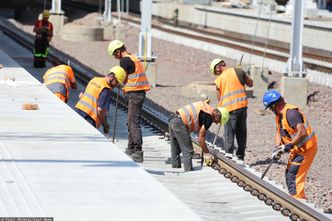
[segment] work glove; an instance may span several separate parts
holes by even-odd
[[[110,127],[108,123],[105,123],[103,126],[103,131],[106,135],[107,134],[109,133]]]
[[[275,160],[278,160],[282,157],[280,156],[286,152],[285,149],[285,145],[281,145],[279,146],[275,146],[272,150],[273,152],[271,158]]]
[[[203,158],[204,158],[204,162],[206,166],[212,166],[214,159],[213,155],[209,153],[204,153]]]

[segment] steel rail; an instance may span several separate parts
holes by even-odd
[[[214,157],[214,162],[212,166],[215,169],[222,175],[229,179],[243,189],[259,199],[264,201],[266,205],[271,206],[274,210],[279,211],[285,216],[287,216],[293,221],[305,220],[310,221],[328,221],[329,219],[322,214],[293,198],[284,192],[263,180],[258,177],[226,157],[212,146],[207,147]],[[75,72],[78,79],[86,83],[94,76],[102,76],[90,68],[85,66],[75,59],[53,47],[50,51],[49,58],[54,64],[66,63],[69,58],[71,61],[71,65]],[[33,49],[33,36],[25,34],[9,22],[0,19],[0,26],[4,33],[26,48]],[[152,109],[154,108],[144,105],[143,110],[143,119],[163,133],[168,133],[168,122],[165,116],[162,116]],[[120,102],[124,108],[126,105],[126,100],[124,96],[120,94]],[[199,147],[198,141],[193,137],[193,142],[196,147]],[[116,96],[114,92],[112,96]]]

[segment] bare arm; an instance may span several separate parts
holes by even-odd
[[[205,140],[206,130],[204,126],[205,125],[203,125],[200,130],[199,133],[199,142],[200,146],[202,149],[204,153],[209,153]]]
[[[98,106],[97,111],[98,117],[101,124],[104,128],[107,124],[108,126],[106,115],[106,110],[99,107]]]
[[[73,89],[77,89],[77,85],[76,81],[74,82],[70,82],[70,87]]]
[[[217,100],[220,101],[220,91],[218,87],[216,85],[216,90]]]
[[[294,145],[296,145],[303,141],[308,134],[307,135],[307,131],[306,131],[304,126],[303,123],[300,123],[296,125],[296,128],[298,132],[297,133],[293,139],[292,139],[291,143]]]
[[[245,79],[245,84],[250,87],[254,86],[253,85],[253,81],[250,77],[250,76],[246,74]]]

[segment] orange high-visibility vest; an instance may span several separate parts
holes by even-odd
[[[36,20],[35,27],[36,28],[38,29],[43,27],[47,28],[48,34],[48,36],[52,37],[53,26],[51,22],[47,21],[46,22],[42,20],[38,20],[37,22]],[[46,24],[46,26],[42,26],[44,25]]]
[[[201,127],[199,124],[199,113],[201,110],[204,111],[204,112],[212,115],[214,108],[206,103],[207,102],[199,101],[198,101],[185,106],[185,107],[178,109],[177,111],[179,114],[184,124],[188,126],[190,132],[197,131],[199,131]]]
[[[281,138],[281,143],[286,144],[290,143],[292,139],[296,136],[297,132],[297,130],[290,127],[289,123],[287,121],[286,116],[287,110],[292,109],[298,109],[298,107],[290,104],[286,104],[285,106],[282,114],[281,125],[280,124],[280,118],[278,115],[276,116],[277,132],[277,136]],[[300,112],[302,115],[303,119],[303,123],[307,133],[307,136],[298,144],[293,147],[290,151],[292,154],[296,154],[297,152],[304,151],[316,145],[317,145],[317,138],[314,131],[312,129],[305,116],[302,112]],[[282,127],[288,134],[288,135],[281,136],[281,132],[280,131]],[[280,143],[276,144],[280,146]]]
[[[43,77],[45,86],[54,93],[58,93],[62,94],[67,100],[69,98],[69,94],[70,80],[65,65],[59,65],[54,67],[53,67],[47,71]]]
[[[135,66],[135,72],[127,75],[128,77],[127,83],[125,84],[124,89],[125,92],[136,91],[142,91],[142,90],[146,91],[150,90],[150,86],[147,78],[145,72],[144,68],[142,64],[137,57],[131,54],[129,54],[124,57],[128,57],[134,62]]]
[[[89,115],[96,123],[96,127],[99,128],[100,124],[100,120],[99,122],[97,107],[98,109],[98,99],[101,92],[104,88],[109,88],[110,90],[110,86],[107,83],[105,77],[94,77],[88,84],[82,96],[78,102],[75,107],[81,110]]]
[[[220,92],[220,101],[218,105],[219,106],[224,107],[230,112],[237,109],[248,106],[248,102],[244,85],[241,84],[238,78],[234,68],[229,68],[216,78],[215,83],[218,88]]]

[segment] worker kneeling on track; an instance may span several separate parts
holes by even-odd
[[[199,142],[202,149],[205,154],[205,162],[210,161],[211,162],[212,158],[211,154],[208,154],[209,152],[205,142],[205,138],[206,130],[209,129],[213,122],[217,124],[219,123],[224,124],[228,121],[229,117],[228,111],[224,108],[219,107],[218,109],[215,109],[211,106],[205,101],[198,101],[185,106],[177,110],[176,113],[171,115],[169,121],[169,129],[171,148],[171,152],[172,168],[181,168],[181,162],[180,155],[182,151],[184,163],[184,172],[193,171],[192,159],[194,152],[190,132],[198,132],[199,136]]]
[[[84,92],[80,94],[80,99],[76,105],[77,112],[85,119],[91,124],[98,129],[102,124],[105,134],[108,134],[110,127],[107,121],[106,113],[109,109],[111,98],[111,90],[119,84],[122,85],[126,77],[124,69],[119,66],[114,66],[105,77],[94,77],[88,84]]]
[[[266,109],[269,108],[276,116],[277,131],[276,136],[276,146],[273,151],[272,158],[275,160],[279,160],[282,154],[286,153],[290,153],[287,168],[285,174],[289,193],[295,198],[299,198],[306,199],[304,187],[307,174],[317,152],[317,138],[313,130],[307,120],[304,114],[300,112],[299,107],[286,103],[280,93],[275,90],[268,90],[263,97],[263,103]]]
[[[64,102],[67,103],[67,102],[69,98],[69,88],[76,89],[77,89],[77,85],[73,70],[70,66],[66,65],[59,65],[49,69],[44,75],[43,77],[45,86]]]

